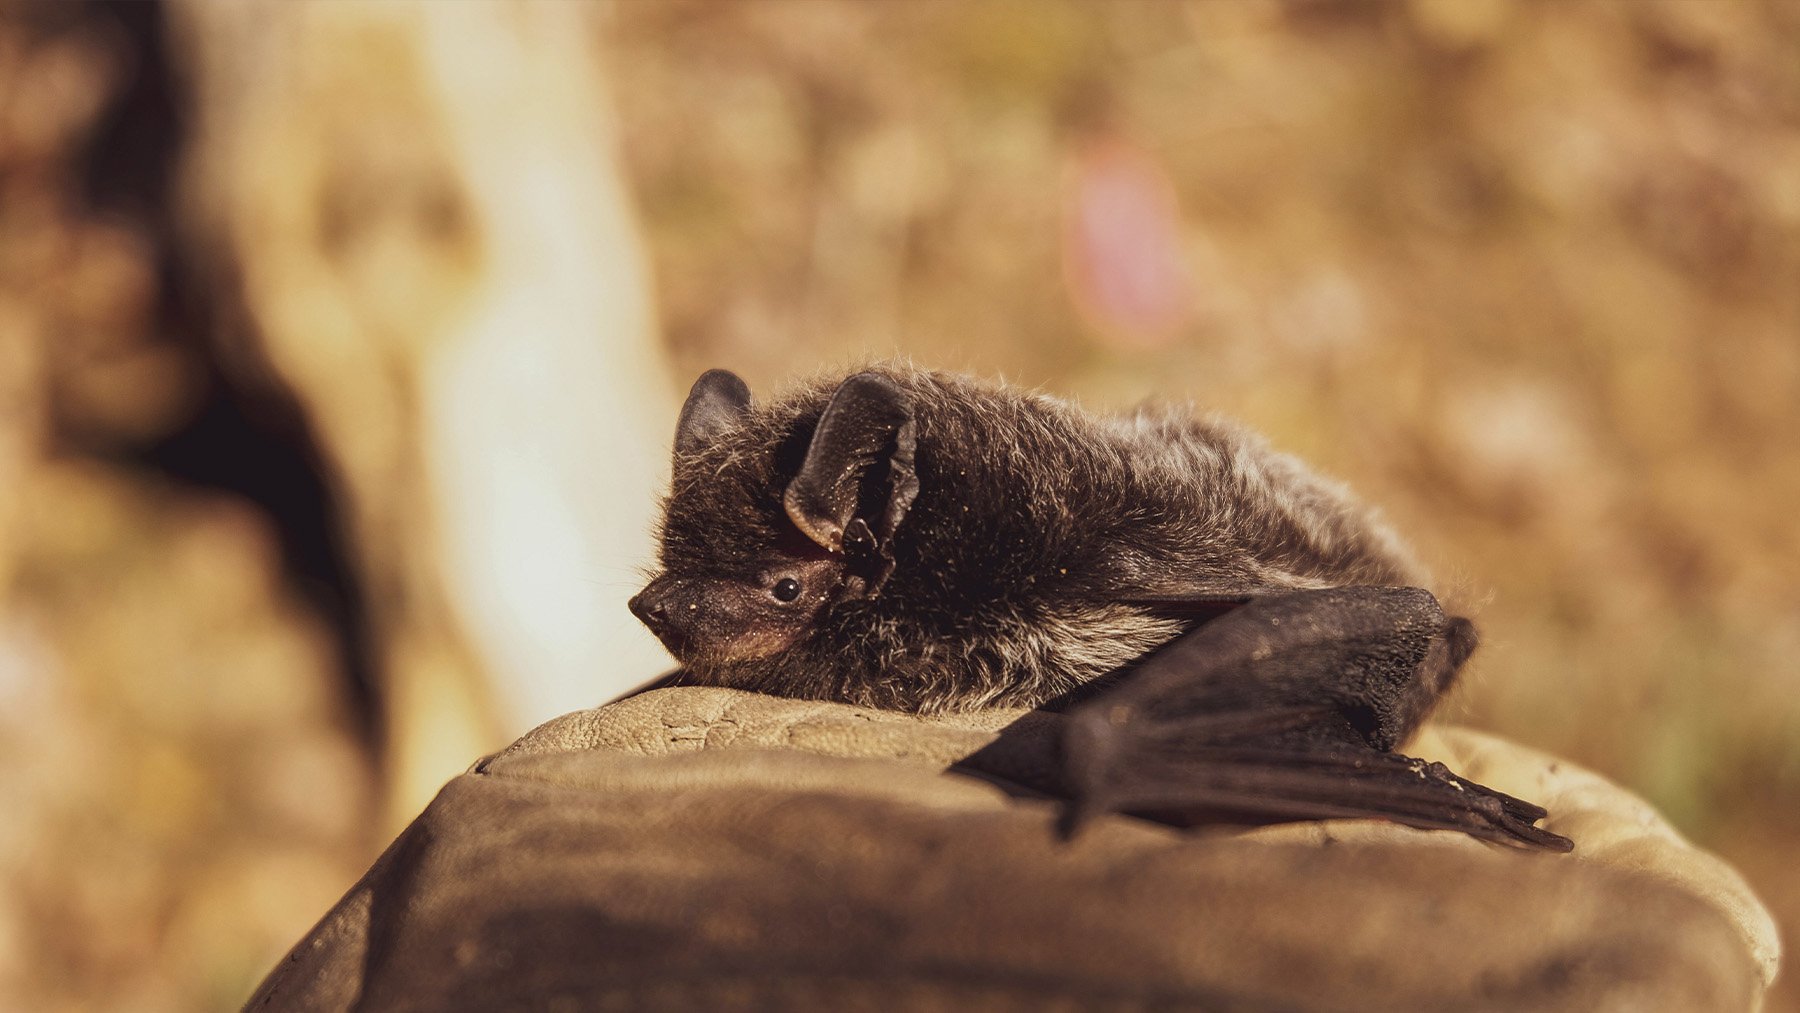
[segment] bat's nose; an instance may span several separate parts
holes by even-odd
[[[660,636],[669,628],[667,603],[647,589],[629,600],[628,607],[633,614],[656,634]]]
[[[653,582],[628,602],[629,610],[673,653],[679,653],[688,640],[689,632],[685,615],[677,615],[678,602],[683,598],[680,584],[661,579]]]

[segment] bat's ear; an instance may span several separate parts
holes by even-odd
[[[914,468],[915,430],[911,397],[894,381],[881,373],[865,372],[849,377],[839,386],[822,414],[800,470],[784,492],[785,513],[808,536],[824,548],[851,557],[878,556],[880,563],[868,592],[876,591],[893,566],[888,544],[920,488]]]
[[[747,385],[735,374],[727,370],[713,369],[701,375],[692,388],[680,413],[675,440],[675,451],[678,456],[698,449],[738,419],[750,406],[751,398]]]

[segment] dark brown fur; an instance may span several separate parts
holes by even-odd
[[[656,629],[698,682],[925,712],[995,704],[1033,706],[1099,677],[1177,636],[1186,625],[1154,601],[1314,587],[1418,583],[1414,565],[1390,530],[1343,489],[1230,422],[1164,409],[1098,417],[1054,397],[899,364],[874,368],[909,399],[916,427],[917,496],[889,542],[893,571],[872,597],[847,594],[843,561],[796,529],[782,502],[841,377],[810,382],[766,403],[752,404],[679,445],[661,533],[662,572],[633,608],[658,595]],[[804,618],[769,618],[760,604],[781,574],[805,577]]]

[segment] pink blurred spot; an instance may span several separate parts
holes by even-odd
[[[1149,348],[1166,346],[1192,317],[1194,305],[1191,276],[1183,251],[1180,212],[1170,175],[1151,156],[1119,140],[1096,141],[1077,155],[1065,199],[1063,250],[1064,275],[1077,309],[1102,338],[1119,346]]]

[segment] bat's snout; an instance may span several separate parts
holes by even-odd
[[[655,579],[627,603],[630,610],[685,666],[708,666],[759,658],[790,647],[808,631],[820,603],[801,600],[798,604],[783,601],[760,583],[731,578],[664,574]],[[812,582],[808,571],[799,566],[796,570]]]
[[[628,607],[635,617],[653,629],[666,623],[666,605],[659,601],[651,599],[646,592],[641,592],[629,600]]]
[[[654,582],[629,600],[627,608],[660,640],[673,651],[686,639],[681,633],[674,619],[674,608],[672,587],[660,580]]]

